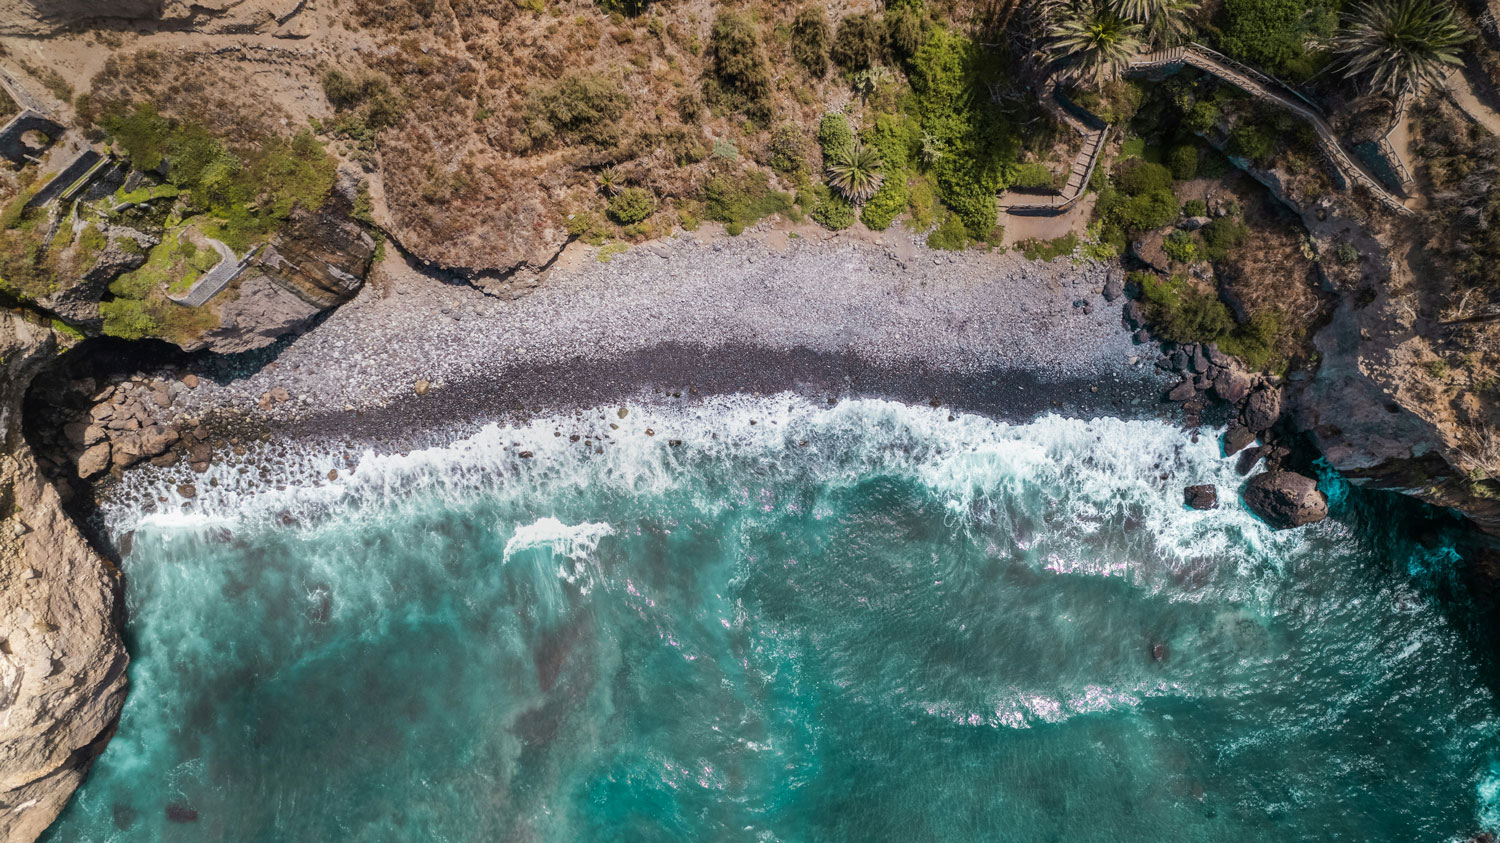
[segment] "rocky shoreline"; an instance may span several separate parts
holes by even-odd
[[[92,517],[112,494],[129,506],[191,511],[213,497],[277,484],[332,484],[366,446],[388,453],[443,442],[492,420],[512,420],[631,399],[690,402],[718,394],[791,391],[832,402],[851,397],[884,397],[1023,421],[1045,414],[1176,419],[1189,428],[1229,426],[1228,448],[1247,474],[1261,458],[1292,486],[1265,490],[1262,516],[1295,524],[1325,503],[1296,473],[1291,449],[1270,442],[1280,419],[1280,388],[1209,346],[1162,347],[1143,334],[1116,263],[1029,262],[1014,254],[948,253],[840,238],[797,237],[766,227],[736,239],[686,235],[637,247],[606,262],[581,248],[529,294],[506,298],[387,260],[361,292],[308,332],[256,353],[211,356],[153,352],[135,361],[104,345],[65,356],[30,393],[25,414],[41,465],[108,558],[121,555]],[[124,654],[116,630],[112,702],[85,730],[106,738],[123,695]],[[92,753],[67,768],[80,777]],[[59,807],[77,781],[50,797]],[[89,555],[114,578],[112,562]],[[144,483],[121,483],[129,471]]]
[[[190,495],[210,464],[241,460],[255,442],[322,442],[344,448],[410,449],[498,418],[597,404],[637,394],[692,396],[789,390],[827,397],[874,396],[939,403],[1008,418],[1028,418],[1049,410],[1074,414],[1155,415],[1169,411],[1158,402],[1168,382],[1150,346],[1138,345],[1120,325],[1119,268],[1105,264],[1031,263],[1009,255],[900,253],[889,245],[790,238],[784,231],[764,230],[743,238],[709,240],[688,236],[646,245],[604,263],[584,252],[571,268],[559,268],[546,286],[516,299],[498,298],[465,284],[450,284],[390,260],[366,290],[311,331],[257,356],[176,357],[146,375],[125,370],[98,379],[96,363],[81,356],[28,406],[33,431],[49,445],[48,472],[67,483],[120,475],[134,464],[148,463]]]

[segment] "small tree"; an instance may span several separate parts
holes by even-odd
[[[791,28],[791,56],[815,79],[820,79],[826,75],[829,62],[830,29],[826,13],[821,5],[805,6],[794,18]]]
[[[884,29],[872,13],[862,13],[847,17],[840,21],[831,51],[831,57],[836,64],[848,71],[855,72],[866,69],[879,62],[884,53]]]

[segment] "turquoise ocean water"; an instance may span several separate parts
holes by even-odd
[[[714,399],[691,408],[613,407],[485,430],[447,447],[398,456],[367,455],[335,482],[250,492],[228,471],[185,513],[109,512],[116,530],[135,530],[127,567],[132,690],[117,733],[49,841],[1452,841],[1500,823],[1500,713],[1471,651],[1430,592],[1452,561],[1439,540],[1420,547],[1359,496],[1338,495],[1334,519],[1308,529],[1274,534],[1237,504],[1239,478],[1214,444],[1158,422],[1043,418],[1024,426],[881,401],[847,401],[833,407],[783,397]],[[1223,507],[1198,513],[1180,505],[1184,483],[1217,483]],[[168,805],[197,812],[192,823],[168,819]]]

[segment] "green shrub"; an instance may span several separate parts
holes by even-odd
[[[1170,190],[1173,183],[1172,173],[1163,165],[1150,163],[1140,158],[1132,158],[1119,162],[1115,167],[1113,173],[1114,183],[1119,190],[1131,197],[1158,191]]]
[[[401,107],[399,97],[393,92],[387,79],[382,75],[370,73],[357,77],[332,68],[323,75],[322,84],[326,98],[337,112],[360,110],[360,123],[371,130],[377,131],[393,124],[400,117]]]
[[[1198,249],[1196,241],[1188,232],[1179,230],[1171,233],[1164,239],[1163,248],[1166,253],[1172,260],[1189,265],[1198,259]]]
[[[879,63],[884,53],[884,29],[873,13],[859,13],[847,17],[839,22],[830,53],[833,62],[848,72],[857,72]]]
[[[652,0],[597,0],[601,8],[609,12],[618,13],[630,17],[637,17],[646,11]],[[653,28],[660,25],[654,17],[649,26]]]
[[[898,215],[907,208],[909,195],[904,179],[888,177],[862,209],[860,219],[871,230],[883,230],[889,227]]]
[[[925,19],[919,4],[904,4],[893,7],[888,4],[885,19],[887,40],[895,53],[902,58],[909,57],[917,52],[922,43],[925,29]]]
[[[1351,265],[1359,261],[1360,255],[1359,250],[1351,243],[1347,241],[1340,241],[1335,248],[1335,258],[1340,264],[1347,265]]]
[[[924,176],[912,179],[909,189],[908,208],[911,214],[907,224],[912,231],[926,232],[934,223],[937,207],[937,197],[930,180]]]
[[[1180,207],[1170,190],[1157,190],[1142,195],[1125,197],[1113,204],[1107,219],[1128,233],[1140,233],[1157,229],[1174,221],[1179,217]]]
[[[801,129],[794,124],[787,123],[780,126],[774,131],[768,145],[769,165],[778,172],[788,174],[800,173],[805,167],[805,161]]]
[[[1197,176],[1199,159],[1199,149],[1192,145],[1182,145],[1174,147],[1169,151],[1167,159],[1167,166],[1173,178],[1180,181],[1191,180]]]
[[[844,115],[837,113],[827,113],[819,123],[818,141],[825,160],[833,159],[848,152],[854,146],[854,135]]]
[[[1191,199],[1183,204],[1183,214],[1188,217],[1206,217],[1208,212],[1207,202],[1202,199]]]
[[[1228,148],[1230,154],[1255,162],[1269,158],[1276,148],[1276,137],[1263,126],[1249,122],[1242,122],[1230,132]]]
[[[1280,313],[1274,310],[1268,310],[1252,315],[1247,321],[1235,327],[1228,336],[1222,337],[1219,341],[1220,348],[1227,353],[1240,357],[1252,370],[1266,369],[1276,360],[1276,340],[1280,330]]]
[[[551,85],[528,90],[522,108],[522,116],[527,134],[534,146],[555,140],[565,143],[575,143],[607,148],[620,142],[620,132],[617,125],[630,106],[629,98],[615,81],[596,74],[574,71],[567,74]]]
[[[1189,131],[1200,134],[1207,133],[1217,125],[1220,115],[1218,107],[1213,103],[1209,101],[1200,100],[1193,105],[1184,118],[1183,124]]]
[[[1033,240],[1027,240],[1018,244],[1025,259],[1036,261],[1050,261],[1060,257],[1072,255],[1079,245],[1079,239],[1076,234],[1070,233],[1061,237],[1049,241]]]
[[[650,216],[656,209],[656,199],[650,191],[640,188],[627,188],[610,200],[606,209],[606,215],[613,221],[621,225],[629,225],[640,222]]]
[[[1208,260],[1216,262],[1224,261],[1232,250],[1242,245],[1248,235],[1248,229],[1242,221],[1226,216],[1213,219],[1198,232],[1204,244],[1204,255]]]
[[[815,79],[822,79],[828,71],[830,40],[830,29],[826,13],[821,5],[810,5],[801,9],[793,20],[791,27],[791,51],[793,59],[799,64]]]
[[[957,251],[965,249],[969,244],[969,234],[966,224],[956,214],[949,214],[944,217],[942,224],[928,236],[927,241],[928,248]]]
[[[1163,339],[1179,343],[1202,342],[1218,342],[1230,333],[1234,325],[1233,319],[1228,309],[1215,294],[1201,290],[1179,274],[1167,280],[1153,272],[1133,272],[1129,278],[1140,287],[1145,313],[1154,334]]]
[[[838,195],[831,192],[817,200],[810,214],[814,221],[831,230],[842,230],[851,226],[855,220],[854,206]]]
[[[1228,54],[1265,70],[1273,75],[1293,81],[1305,80],[1314,74],[1326,60],[1326,54],[1309,48],[1308,44],[1328,42],[1337,27],[1340,0],[1225,0],[1219,16],[1222,33],[1219,46]]]
[[[1027,162],[1022,164],[1017,168],[1014,186],[1023,189],[1053,189],[1056,185],[1056,177],[1045,165],[1039,162]]]
[[[906,207],[909,201],[908,178],[908,149],[912,125],[903,115],[879,114],[863,140],[877,151],[882,162],[884,177],[880,187],[862,209],[861,220],[872,230],[885,230]]]
[[[717,108],[743,113],[752,120],[765,125],[771,123],[773,82],[769,64],[764,54],[755,24],[749,16],[735,11],[721,10],[715,18],[710,37],[710,75],[705,81],[705,93],[709,103]]]

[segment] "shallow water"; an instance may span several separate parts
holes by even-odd
[[[338,482],[250,494],[227,474],[185,513],[110,512],[116,530],[136,530],[127,568],[132,690],[117,733],[50,841],[874,841],[1444,841],[1499,823],[1500,712],[1469,649],[1432,594],[1454,561],[1439,537],[1421,547],[1362,499],[1333,484],[1335,517],[1312,528],[1274,534],[1237,504],[1232,460],[1160,422],[1044,418],[1025,426],[872,400],[829,407],[784,396],[714,400],[691,410],[634,407],[624,419],[612,408],[483,431],[450,447],[404,456],[367,455]],[[1208,513],[1183,508],[1181,487],[1215,482],[1225,505]],[[197,811],[192,823],[168,820],[168,805]]]

